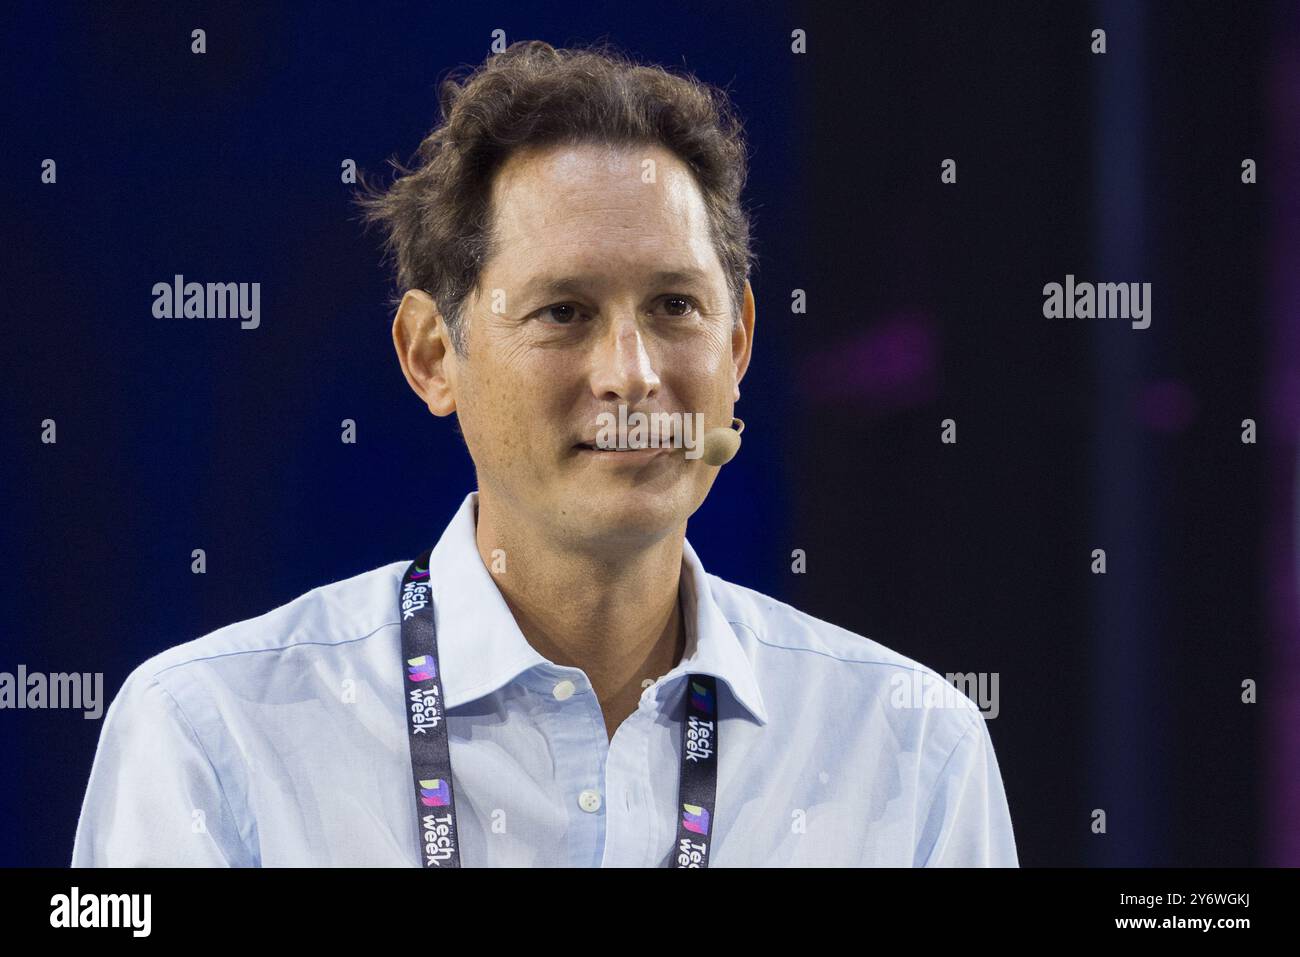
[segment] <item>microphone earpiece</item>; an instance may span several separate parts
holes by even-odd
[[[701,458],[707,464],[713,466],[723,466],[734,458],[741,444],[741,434],[744,428],[744,422],[738,418],[733,418],[733,426],[710,429],[705,433],[702,444],[703,449]]]

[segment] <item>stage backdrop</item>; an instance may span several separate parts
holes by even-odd
[[[1002,769],[1023,865],[1300,865],[1300,769],[1294,493],[1299,346],[1300,21],[1286,6],[978,4],[434,4],[176,4],[28,4],[9,13],[0,32],[5,308],[0,473],[4,491],[1,671],[103,673],[104,707],[129,671],[153,653],[431,545],[474,480],[454,423],[432,418],[403,382],[389,338],[388,283],[376,236],[359,228],[343,163],[383,177],[388,157],[408,158],[437,117],[435,84],[451,67],[483,61],[495,40],[611,41],[637,57],[693,73],[730,91],[751,139],[757,314],[754,356],[737,411],[747,422],[743,449],[687,529],[709,570],[872,638],[945,674],[974,675]],[[75,711],[0,710],[0,865],[66,865],[101,722]],[[152,288],[175,278],[261,284],[260,321],[155,319]],[[1136,284],[1145,317],[1056,316],[1046,287],[1106,282]],[[395,508],[396,490],[416,491],[417,510]],[[206,551],[206,574],[191,573],[193,549]],[[355,421],[356,443],[340,442],[343,419]]]

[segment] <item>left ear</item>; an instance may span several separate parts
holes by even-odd
[[[744,285],[743,300],[739,322],[734,324],[731,339],[734,373],[733,402],[740,399],[739,383],[747,371],[751,356],[755,316],[755,301],[750,283],[747,279]]]

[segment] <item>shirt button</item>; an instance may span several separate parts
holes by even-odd
[[[566,700],[574,694],[575,686],[571,680],[566,679],[557,683],[553,689],[553,695],[558,700]]]
[[[595,812],[600,808],[601,802],[601,798],[599,793],[592,789],[584,789],[579,796],[578,803],[583,810],[589,812]]]

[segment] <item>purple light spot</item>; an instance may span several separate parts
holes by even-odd
[[[1165,380],[1147,384],[1138,395],[1138,415],[1141,422],[1154,431],[1176,433],[1185,431],[1194,419],[1197,411],[1197,403],[1193,394],[1186,384],[1175,380]]]
[[[802,389],[814,404],[852,404],[869,413],[880,414],[925,404],[934,400],[937,390],[938,336],[934,322],[928,314],[916,311],[888,318],[866,330],[807,357],[801,365]]]

